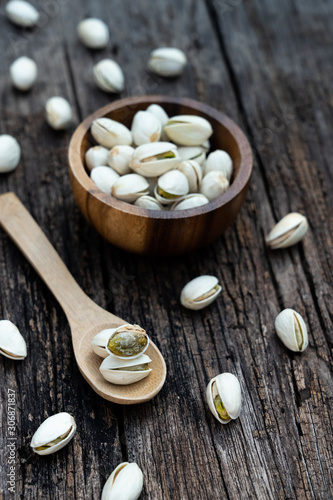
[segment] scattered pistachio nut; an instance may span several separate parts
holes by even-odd
[[[209,201],[213,201],[220,196],[227,190],[229,186],[229,182],[221,172],[217,171],[211,171],[203,177],[200,188],[200,192],[207,197]]]
[[[185,175],[181,171],[177,170],[170,170],[158,178],[157,185],[155,188],[155,196],[158,201],[162,204],[167,205],[173,203],[185,195],[189,193],[189,183]]]
[[[46,118],[48,123],[53,129],[58,130],[63,130],[67,129],[71,126],[73,121],[72,110],[70,105],[68,101],[62,97],[56,96],[47,100],[45,108],[46,110]]]
[[[101,500],[137,500],[142,492],[143,486],[143,475],[141,470],[136,463],[132,463],[124,462],[117,466],[106,482],[103,489]]]
[[[149,191],[149,183],[145,178],[140,175],[132,173],[120,177],[117,181],[113,184],[111,192],[112,196],[119,199],[123,201],[132,202],[136,201],[140,196],[147,195]]]
[[[107,381],[116,385],[129,385],[139,381],[147,377],[152,370],[149,365],[152,361],[147,355],[143,354],[136,358],[127,360],[116,358],[113,356],[108,356],[102,363],[100,367],[100,371],[102,375]]]
[[[185,307],[189,309],[195,310],[199,310],[211,304],[215,300],[222,290],[221,284],[219,286],[218,280],[215,276],[207,275],[202,275],[192,280],[182,289],[180,298],[181,304]]]
[[[4,135],[0,135],[0,173],[7,173],[12,171],[16,168],[19,163],[21,155],[21,149],[19,144],[15,138],[7,134],[2,134]]]
[[[241,391],[238,379],[233,374],[225,372],[215,377],[209,382],[206,392],[208,405],[213,415],[220,423],[225,424],[238,418],[241,408]]]
[[[163,208],[161,204],[154,197],[147,195],[145,195],[140,197],[135,201],[134,205],[138,207],[150,210],[156,210],[160,211],[164,209]]]
[[[100,166],[104,166],[108,164],[108,159],[109,151],[108,149],[103,147],[104,146],[95,146],[90,148],[89,148],[85,154],[85,162],[88,170],[90,171],[94,168]]]
[[[21,0],[10,0],[6,5],[5,10],[7,18],[12,22],[17,25],[21,27],[26,28],[34,26],[38,23],[39,17],[39,13],[31,3]]]
[[[170,208],[177,211],[190,209],[202,206],[209,203],[209,201],[204,195],[197,193],[194,193],[187,195],[182,198],[173,204]]]
[[[183,161],[177,166],[177,170],[181,171],[186,177],[188,181],[189,185],[189,192],[194,193],[198,192],[202,179],[202,171],[200,165],[194,160],[186,160],[188,161]]]
[[[126,145],[119,145],[112,148],[108,154],[107,162],[109,166],[113,168],[117,172],[121,175],[125,175],[131,172],[131,170],[129,167],[129,162],[132,157],[134,152],[134,148],[130,146]]]
[[[129,129],[124,125],[114,120],[105,117],[94,120],[91,126],[91,133],[96,142],[105,147],[110,149],[115,146],[124,145],[131,145],[132,141],[132,135]]]
[[[103,59],[94,66],[93,70],[94,80],[97,86],[102,90],[109,93],[120,93],[124,88],[125,83],[124,76],[122,70],[117,62],[111,59]]]
[[[145,144],[136,148],[129,163],[130,168],[134,170],[137,173],[147,177],[157,177],[176,167],[180,161],[176,145],[169,142],[156,142],[154,143]]]
[[[106,194],[111,195],[111,190],[114,184],[120,177],[118,173],[109,166],[101,166],[94,168],[91,172],[90,176],[92,180],[100,190]]]
[[[226,151],[220,150],[215,150],[209,154],[205,162],[204,169],[204,175],[205,175],[212,171],[218,171],[222,173],[226,179],[230,182],[231,177],[233,172],[233,164],[232,160],[230,156]]]
[[[162,128],[165,126],[168,121],[169,118],[166,112],[160,105],[156,104],[152,104],[145,110],[148,112],[152,114],[160,121]]]
[[[145,144],[159,141],[161,134],[162,130],[162,126],[160,120],[155,116],[147,111],[138,111],[134,116],[131,130],[134,143],[138,146]]]
[[[54,415],[48,418],[42,423],[33,436],[31,442],[31,446],[34,452],[40,455],[48,455],[56,452],[66,446],[73,437],[76,431],[76,424],[74,418],[66,412],[62,412]]]
[[[27,354],[27,350],[26,343],[23,337],[16,326],[12,322],[8,320],[0,320],[0,354],[10,359],[15,360],[22,360],[26,358]]]
[[[109,30],[107,25],[101,20],[97,18],[87,18],[82,21],[78,24],[77,29],[78,36],[82,44],[91,49],[100,49],[105,48],[109,40]]]
[[[202,146],[184,146],[178,148],[178,153],[183,162],[184,161],[192,160],[196,161],[201,167],[203,165],[206,159],[206,149]]]
[[[36,63],[31,59],[27,57],[23,56],[17,59],[11,64],[10,69],[10,77],[13,85],[18,89],[22,91],[26,91],[30,90],[36,81],[38,72]]]
[[[192,115],[178,115],[180,116],[175,116],[169,119],[168,122],[164,128],[164,130],[168,138],[177,144],[183,146],[199,146],[205,142],[212,134],[213,132],[211,124],[203,117]]]
[[[178,76],[182,73],[187,61],[185,54],[181,50],[174,48],[165,47],[156,49],[151,52],[150,57],[148,64],[148,68],[153,72],[163,77],[173,77]]]
[[[275,249],[286,248],[291,246],[299,242],[303,238],[306,233],[308,229],[308,222],[305,216],[304,216],[299,213],[294,212],[287,215],[280,220],[270,232],[266,239],[266,243],[270,248]]]
[[[278,336],[285,346],[289,349],[295,352],[302,352],[308,347],[308,337],[307,328],[301,315],[292,309],[287,308],[279,313],[275,321],[275,329]]]
[[[137,358],[143,354],[147,350],[149,343],[149,338],[145,330],[139,326],[126,324],[119,327],[111,334],[106,344],[106,350],[111,355],[121,359],[132,359]]]
[[[114,329],[105,329],[100,332],[92,339],[91,344],[93,351],[99,356],[103,358],[108,358],[109,354],[106,349],[106,344],[112,334],[115,332],[116,328],[112,328]]]

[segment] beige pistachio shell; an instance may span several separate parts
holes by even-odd
[[[295,212],[296,213],[291,213],[282,218],[271,231],[266,239],[266,243],[270,248],[275,249],[286,248],[295,244],[299,242],[303,238],[306,233],[308,229],[308,222],[305,216]]]
[[[108,164],[108,157],[109,151],[108,149],[103,147],[104,146],[95,146],[90,148],[89,148],[85,154],[85,163],[87,168],[89,172],[94,168],[100,166],[104,166]]]
[[[152,114],[146,111],[140,111],[135,114],[133,119],[132,126],[131,130],[134,143],[138,146],[145,144],[159,141],[161,135],[162,129],[161,121]]]
[[[183,161],[192,160],[196,161],[201,167],[203,165],[206,159],[206,151],[204,147],[200,146],[184,146],[178,148],[178,152],[180,157]]]
[[[110,149],[118,145],[131,145],[132,141],[132,135],[130,131],[127,127],[120,123],[114,120],[108,118],[99,118],[93,121],[92,125],[90,130],[92,135],[96,141],[98,143],[106,148]]]
[[[174,48],[165,47],[157,49],[151,52],[150,57],[148,64],[148,68],[153,72],[160,76],[167,77],[173,77],[178,76],[182,73],[187,61],[185,54],[181,50]]]
[[[63,130],[67,129],[72,125],[73,121],[72,109],[68,101],[62,97],[56,96],[47,100],[45,108],[46,110],[46,118],[48,123],[53,129],[58,130]]]
[[[125,324],[118,327],[110,336],[105,345],[105,347],[109,355],[118,359],[124,360],[135,359],[145,353],[149,345],[149,338],[145,330],[138,325]],[[118,342],[118,347],[114,346],[111,349],[110,343],[115,340],[116,336],[121,336],[119,344]],[[121,354],[119,350],[119,345],[121,348]],[[118,351],[115,350],[116,347]]]
[[[93,351],[99,356],[103,358],[108,358],[109,354],[106,349],[106,344],[111,335],[113,334],[116,329],[117,328],[112,328],[114,329],[107,329],[103,330],[100,332],[92,339],[91,344]]]
[[[226,179],[230,182],[231,177],[233,172],[233,164],[232,160],[230,156],[226,151],[220,150],[216,150],[209,154],[205,163],[204,168],[204,175],[205,175],[212,171],[218,171],[222,173]]]
[[[177,166],[177,170],[181,171],[186,177],[188,181],[189,185],[189,192],[194,193],[198,192],[202,179],[202,171],[200,165],[194,160],[186,160],[188,161],[183,161]]]
[[[31,446],[34,452],[40,455],[48,455],[56,452],[66,446],[73,437],[76,431],[76,424],[74,418],[66,412],[61,412],[46,419],[37,430],[33,436],[31,442]]]
[[[34,26],[38,23],[39,17],[39,13],[32,4],[23,0],[12,0],[6,3],[5,9],[6,15],[9,20],[15,24],[21,27],[26,28]]]
[[[124,88],[125,83],[124,76],[122,70],[117,62],[110,59],[103,59],[94,66],[93,71],[94,80],[97,86],[102,90],[109,93],[117,93],[121,92]]]
[[[147,195],[149,188],[149,184],[145,178],[137,174],[132,173],[123,176],[116,180],[112,187],[111,194],[115,197],[121,200],[131,203],[137,200],[140,196]]]
[[[241,391],[238,379],[232,373],[222,373],[211,380],[208,385],[206,391],[207,401],[210,409],[215,418],[222,424],[226,424],[232,420],[238,419],[241,409]],[[222,403],[223,417],[218,412],[214,403],[215,397],[219,397]]]
[[[27,355],[27,350],[26,343],[20,332],[16,326],[12,322],[8,320],[0,320],[0,354],[10,359],[15,360],[23,360]]]
[[[97,18],[87,18],[82,21],[78,24],[77,29],[78,36],[82,44],[91,49],[100,49],[104,48],[107,44],[109,39],[109,30],[107,25],[101,20]]]
[[[108,356],[102,363],[100,367],[100,371],[102,375],[107,381],[116,385],[129,385],[139,381],[147,377],[152,370],[151,368],[141,369],[143,365],[148,365],[152,361],[147,355],[143,354],[135,359],[126,360],[117,358],[113,356]]]
[[[279,313],[275,321],[275,329],[278,336],[287,348],[295,352],[302,352],[308,347],[308,334],[306,325],[301,315],[292,309],[287,308]]]
[[[178,199],[189,193],[189,185],[188,181],[186,177],[183,173],[178,170],[170,170],[161,176],[158,180],[157,185],[155,189],[155,196],[157,200],[161,203],[165,205],[171,204],[178,200]]]
[[[154,143],[145,144],[136,148],[129,163],[131,169],[137,173],[147,177],[157,177],[174,168],[181,162],[177,150],[177,146],[169,142],[156,142]]]
[[[184,146],[199,146],[207,140],[212,135],[213,131],[211,124],[203,117],[192,115],[178,115],[170,118],[167,124],[164,128],[164,130],[168,138],[177,144]]]
[[[180,298],[181,304],[185,307],[189,309],[195,310],[199,310],[211,304],[215,300],[222,290],[222,287],[219,285],[218,280],[215,276],[208,275],[204,275],[196,278],[190,281],[182,290]]]
[[[30,90],[36,81],[38,72],[36,63],[31,59],[27,57],[23,56],[17,59],[11,64],[10,69],[10,77],[13,85],[18,89],[22,91],[26,91]]]
[[[162,128],[167,124],[169,118],[166,112],[160,105],[156,104],[152,104],[145,110],[148,112],[152,114],[160,121]]]
[[[200,189],[201,194],[205,195],[211,202],[220,196],[227,190],[229,186],[229,182],[224,176],[221,172],[216,171],[212,171],[203,177],[201,184]]]
[[[141,470],[136,463],[132,463],[124,462],[117,466],[108,479],[103,488],[101,500],[137,500],[142,492],[143,486],[143,475]]]
[[[100,190],[106,194],[111,195],[111,191],[114,184],[120,177],[118,173],[114,171],[111,167],[107,166],[101,166],[94,168],[91,172],[90,176],[92,180]]]
[[[13,171],[18,165],[20,160],[21,154],[21,149],[19,144],[17,140],[13,137],[7,134],[2,134],[0,137],[0,173],[5,173]]]
[[[197,193],[194,193],[187,195],[182,198],[178,201],[171,205],[170,209],[173,210],[185,210],[194,208],[202,206],[209,203],[209,201],[204,195]]]
[[[125,175],[131,172],[131,170],[129,166],[129,162],[134,152],[134,148],[130,146],[126,145],[120,145],[112,148],[108,155],[107,160],[107,164],[111,167],[118,173],[121,175]]]
[[[161,204],[153,197],[148,195],[144,195],[136,200],[134,204],[135,206],[146,209],[151,210],[156,210],[160,211],[164,209],[163,208]]]

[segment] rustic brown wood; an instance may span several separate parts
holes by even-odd
[[[126,98],[101,108],[85,119],[75,132],[69,147],[69,165],[71,182],[75,198],[84,216],[97,230],[104,237],[110,242],[126,250],[141,254],[164,255],[175,255],[190,251],[207,244],[219,237],[232,223],[240,210],[247,192],[252,171],[252,153],[247,140],[237,125],[225,115],[202,103],[188,99],[153,95]],[[210,122],[214,131],[211,141],[212,149],[222,149],[227,151],[233,160],[234,168],[233,180],[227,191],[217,199],[206,205],[186,211],[149,211],[120,201],[100,191],[90,179],[84,165],[84,156],[88,148],[94,145],[89,131],[93,120],[102,117],[107,117],[122,123],[130,128],[134,114],[140,110],[145,110],[152,103],[160,104],[170,116],[193,114],[202,116]]]
[[[233,499],[332,499],[332,342],[332,169],[332,38],[330,25],[333,14],[333,2],[290,0],[279,1],[195,0],[171,1],[125,0],[87,2],[65,1],[51,3],[34,2],[44,14],[43,27],[26,35],[0,17],[1,48],[0,69],[1,116],[0,132],[16,135],[23,149],[22,163],[14,173],[0,176],[0,192],[14,191],[36,219],[81,287],[95,302],[120,317],[141,323],[166,358],[168,374],[165,386],[156,398],[144,405],[121,407],[101,399],[81,377],[74,358],[66,318],[50,293],[6,234],[0,231],[0,316],[17,323],[27,342],[29,355],[22,364],[1,358],[0,499],[14,498],[7,490],[8,454],[7,411],[8,389],[15,390],[17,427],[16,466],[16,497],[26,500],[99,499],[104,482],[114,467],[123,460],[136,461],[143,470],[145,482],[142,500]],[[245,131],[254,151],[254,169],[246,201],[232,226],[213,244],[182,257],[155,259],[129,254],[102,240],[80,214],[72,194],[67,171],[67,150],[73,130],[56,134],[45,123],[43,107],[48,96],[62,95],[72,102],[77,124],[96,110],[118,98],[99,91],[91,80],[92,63],[110,55],[124,68],[126,83],[125,96],[157,94],[198,99],[227,114]],[[227,370],[239,376],[244,402],[240,419],[222,428],[207,409],[204,390],[211,376]],[[59,411],[68,411],[75,416],[79,428],[72,443],[52,457],[38,457],[30,451],[29,442],[38,425],[48,416]],[[307,214],[311,228],[301,244],[284,251],[268,251],[263,238],[278,219],[292,210]],[[202,273],[217,274],[224,289],[216,302],[203,312],[186,311],[178,304],[181,287],[190,279]],[[293,307],[303,315],[309,330],[309,348],[300,355],[288,352],[276,337],[273,325],[275,316],[283,307]],[[184,49],[190,62],[181,78],[166,81],[148,74],[144,68],[151,49],[166,44]],[[78,42],[74,28],[81,18],[91,15],[103,18],[111,28],[109,48],[99,52],[89,51]],[[7,74],[10,62],[23,53],[35,59],[39,67],[39,81],[28,95],[11,90]],[[14,52],[13,34],[22,45]]]

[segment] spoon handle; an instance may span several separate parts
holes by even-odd
[[[79,286],[48,239],[33,218],[14,193],[7,193],[0,196],[0,226],[4,229],[19,248],[52,292],[62,307],[70,323],[82,321],[83,317],[87,311],[97,307]]]

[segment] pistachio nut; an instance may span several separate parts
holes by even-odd
[[[135,201],[134,205],[138,207],[150,210],[156,210],[160,211],[164,209],[163,208],[161,204],[153,197],[148,195],[144,195],[139,198]]]
[[[222,150],[216,150],[209,154],[205,163],[204,168],[204,175],[205,175],[212,171],[218,171],[222,173],[226,179],[230,182],[231,177],[233,172],[233,163],[231,158],[227,152]]]
[[[211,136],[213,132],[211,124],[203,117],[192,115],[178,115],[180,116],[175,116],[169,119],[168,122],[164,128],[164,130],[168,138],[177,144],[183,146],[199,146],[207,140]]]
[[[89,148],[85,154],[85,161],[87,169],[90,171],[94,168],[100,166],[104,166],[108,164],[108,158],[109,150],[105,148],[102,146],[96,146]]]
[[[186,160],[188,161],[183,161],[177,166],[177,170],[181,171],[186,177],[188,181],[189,185],[189,192],[194,193],[198,192],[202,178],[202,171],[200,165],[194,160]]]
[[[114,184],[120,177],[118,173],[109,166],[101,166],[94,168],[91,172],[90,176],[92,180],[100,190],[106,194],[111,195],[111,189]]]
[[[170,206],[171,210],[185,210],[194,208],[202,206],[209,203],[209,201],[204,195],[197,193],[193,193],[183,197],[172,205]]]
[[[266,243],[270,248],[275,249],[286,248],[295,244],[299,242],[303,238],[306,233],[308,229],[308,222],[305,216],[295,212],[294,213],[290,213],[281,219],[270,232],[266,239]]]
[[[275,321],[275,329],[278,336],[285,346],[289,349],[295,352],[301,352],[305,350],[308,345],[308,337],[307,328],[301,315],[292,309],[287,308],[279,313]]]
[[[112,333],[106,343],[106,350],[111,355],[121,359],[132,359],[137,358],[143,354],[147,350],[149,343],[149,338],[145,330],[139,326],[126,324],[119,327]]]
[[[206,151],[204,147],[200,146],[185,146],[183,147],[179,147],[178,150],[179,155],[182,160],[182,161],[193,160],[197,162],[201,167],[205,161],[206,157]]]
[[[163,77],[173,77],[178,76],[182,73],[187,61],[185,54],[180,50],[176,48],[167,48],[160,48],[156,49],[151,52],[150,57],[148,64],[148,68],[153,72]]]
[[[0,135],[0,173],[5,173],[13,171],[19,163],[21,155],[21,149],[19,144],[15,138],[7,134],[2,134],[4,135]]]
[[[10,69],[10,76],[13,86],[22,91],[26,91],[30,90],[36,81],[38,72],[36,63],[31,59],[27,57],[23,56],[17,59],[11,64]]]
[[[124,88],[125,81],[123,73],[118,63],[111,59],[103,59],[94,66],[93,71],[94,80],[97,86],[102,90],[109,93],[120,93]]]
[[[222,287],[219,285],[218,280],[215,276],[208,275],[204,275],[196,278],[192,280],[182,289],[180,298],[181,304],[185,307],[189,309],[195,310],[199,310],[211,304],[215,300],[222,290]]]
[[[24,339],[18,329],[11,321],[7,320],[0,320],[0,354],[10,359],[15,360],[22,360],[26,358],[27,354],[27,350],[26,343]]]
[[[221,172],[215,171],[211,171],[203,177],[200,188],[200,192],[206,196],[211,202],[220,196],[227,190],[229,186],[229,182],[224,176]]]
[[[215,377],[209,382],[206,392],[208,405],[213,415],[220,423],[225,424],[238,418],[241,408],[241,391],[238,379],[233,374],[225,372]]]
[[[110,329],[105,329],[100,332],[96,335],[95,335],[91,341],[91,345],[94,352],[99,356],[103,358],[108,358],[109,354],[106,349],[106,344],[110,337],[115,331],[118,328],[112,328]]]
[[[149,188],[149,184],[147,180],[142,176],[137,174],[131,173],[121,177],[113,184],[111,192],[112,196],[119,199],[123,201],[132,202],[136,201],[140,196],[147,195]]]
[[[105,48],[107,44],[109,39],[109,30],[107,25],[101,20],[97,18],[87,18],[82,21],[78,24],[77,29],[78,36],[82,44],[91,49],[100,49]]]
[[[168,121],[169,118],[167,114],[163,108],[160,105],[156,104],[152,104],[145,110],[148,112],[152,114],[160,121],[162,128],[165,126]]]
[[[161,121],[152,114],[146,111],[138,111],[135,115],[133,119],[131,130],[134,143],[138,146],[145,144],[159,141],[161,135],[162,129]]]
[[[102,117],[94,120],[91,126],[91,133],[94,138],[96,142],[105,147],[110,149],[118,145],[131,145],[132,141],[132,135],[129,129],[124,125],[114,120],[108,118]]]
[[[72,110],[70,105],[68,101],[62,97],[56,96],[47,100],[45,108],[46,110],[46,118],[48,123],[53,129],[58,130],[63,130],[67,129],[71,126],[73,121]]]
[[[155,196],[157,200],[161,203],[165,205],[173,203],[185,195],[189,193],[189,183],[186,177],[183,173],[178,170],[170,170],[161,176],[158,180],[157,185],[155,188]]]
[[[120,145],[112,148],[108,155],[107,161],[108,165],[121,175],[125,175],[131,172],[131,170],[129,167],[129,162],[134,152],[134,148],[130,146],[126,145]]]
[[[113,356],[108,356],[102,363],[100,367],[100,371],[103,377],[109,382],[118,385],[128,385],[139,381],[147,377],[152,370],[149,366],[152,360],[147,355],[143,354],[136,358],[127,360],[116,358]]]
[[[146,177],[157,177],[176,167],[180,161],[176,145],[169,142],[157,142],[153,143],[145,144],[136,148],[129,163],[130,168],[136,172]]]
[[[137,500],[142,492],[143,486],[143,475],[141,470],[136,463],[132,463],[124,462],[117,466],[106,482],[103,489],[101,500]]]
[[[31,446],[34,452],[40,455],[48,455],[58,451],[68,444],[73,437],[76,431],[76,424],[74,418],[66,412],[62,412],[54,415],[48,418],[42,423],[33,436],[31,442]]]
[[[36,25],[39,19],[39,13],[31,3],[21,0],[11,0],[6,4],[5,9],[6,15],[9,20],[15,24],[19,26],[24,28],[31,27]]]

